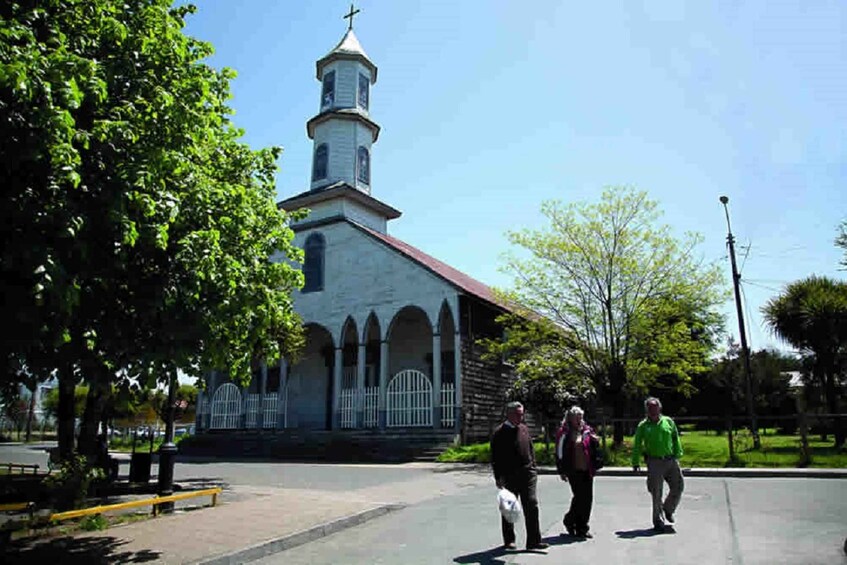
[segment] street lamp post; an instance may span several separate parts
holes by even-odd
[[[173,485],[174,467],[177,450],[174,440],[175,401],[177,380],[174,369],[170,369],[166,416],[165,440],[159,450],[158,489],[159,496],[168,496],[173,494]],[[159,504],[159,511],[166,513],[172,512],[174,508],[173,501]]]
[[[753,396],[752,375],[749,349],[747,343],[745,327],[739,287],[740,275],[737,270],[734,246],[734,236],[732,235],[727,204],[729,200],[727,196],[721,196],[720,201],[723,205],[725,210],[728,232],[727,241],[731,263],[735,300],[746,379],[746,390],[748,414],[750,419],[751,433],[755,450],[761,447],[757,424]]]

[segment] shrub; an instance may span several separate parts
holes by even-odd
[[[45,478],[44,483],[49,490],[52,504],[57,510],[64,510],[83,507],[92,481],[104,478],[103,469],[92,467],[84,456],[75,454],[67,460],[63,461],[59,469]]]
[[[96,514],[84,517],[80,524],[80,528],[85,531],[99,531],[107,529],[108,525],[107,519],[100,514]]]

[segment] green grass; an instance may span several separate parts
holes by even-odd
[[[109,450],[116,452],[132,452],[132,436],[128,437],[115,437],[110,440],[109,445]],[[135,449],[139,452],[148,452],[150,449],[150,440],[137,439]],[[153,452],[157,452],[164,441],[164,437],[156,437],[153,442]],[[187,435],[175,436],[174,443],[179,444]]]
[[[736,460],[730,464],[728,443],[725,435],[702,431],[686,431],[682,437],[684,452],[681,464],[686,467],[740,467],[763,468],[792,468],[800,466],[800,436],[777,435],[768,430],[763,430],[760,435],[762,446],[761,450],[752,450],[752,439],[746,429],[735,434]],[[831,441],[821,442],[819,437],[809,435],[809,444],[812,460],[808,466],[822,468],[847,468],[847,450],[835,450]],[[442,462],[465,462],[488,463],[490,459],[490,449],[488,443],[449,448],[437,458]],[[632,436],[627,436],[621,449],[612,449],[610,438],[607,445],[607,466],[622,467],[630,466]],[[551,443],[549,448],[543,443],[535,443],[536,458],[539,465],[554,465]]]

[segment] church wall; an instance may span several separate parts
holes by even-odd
[[[316,332],[310,327],[307,331],[307,339],[306,346],[298,363],[292,367],[289,377],[288,404],[291,408],[288,418],[289,425],[293,427],[300,427],[312,429],[326,429],[330,369],[323,354],[323,349],[328,345],[328,336],[323,332]]]
[[[303,222],[309,222],[318,221],[326,218],[339,216],[343,214],[344,207],[340,199],[336,199],[317,203],[313,205],[309,206],[310,213]]]
[[[331,182],[348,181],[354,178],[355,170],[355,138],[356,122],[347,120],[332,120],[318,126],[326,131],[325,135],[330,147],[328,170],[328,177]]]
[[[384,217],[361,205],[352,201],[345,201],[343,206],[346,217],[381,233],[386,233],[387,229],[387,221]]]
[[[302,246],[309,234],[319,231],[326,239],[324,291],[309,293],[294,292],[294,306],[305,322],[317,322],[331,331],[336,345],[344,322],[351,315],[359,328],[363,327],[369,314],[374,311],[384,334],[395,314],[405,306],[414,305],[425,311],[431,324],[437,323],[439,309],[446,298],[451,304],[457,292],[453,287],[424,268],[370,237],[346,222],[340,222],[297,233],[294,245]]]
[[[332,120],[316,125],[314,135],[314,146],[318,147],[321,143],[327,143],[329,147],[329,155],[326,179],[318,182],[321,184],[329,184],[343,180],[348,182],[354,178],[355,168],[354,146],[355,142],[356,122],[348,120]]]
[[[489,440],[495,428],[503,421],[507,390],[514,378],[508,368],[499,363],[488,362],[482,359],[482,349],[463,335],[462,342],[462,386],[464,427],[463,432],[463,442],[472,443]]]
[[[495,428],[503,421],[507,391],[515,379],[512,368],[498,361],[487,361],[482,358],[484,349],[475,343],[480,338],[498,336],[502,331],[494,320],[499,312],[477,301],[463,297],[460,303],[461,362],[462,368],[463,442],[470,443],[481,441],[488,441]]]
[[[426,356],[432,352],[432,333],[431,328],[421,314],[413,318],[398,319],[393,326],[390,338],[390,346],[389,355],[390,359],[389,370],[389,375],[392,376],[402,370],[413,369],[425,373],[432,380],[432,373]]]
[[[336,102],[335,106],[339,108],[354,108],[356,105],[358,70],[360,66],[357,62],[343,60],[333,64],[336,68]]]

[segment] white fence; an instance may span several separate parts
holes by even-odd
[[[455,422],[455,385],[452,383],[442,383],[441,398],[441,417],[440,419],[442,428],[450,428],[454,426]]]
[[[364,397],[363,416],[363,427],[368,428],[378,427],[379,422],[378,413],[379,387],[370,387],[363,390]]]
[[[276,393],[262,395],[255,393],[247,395],[245,427],[249,429],[259,428],[259,419],[260,405],[263,418],[262,425],[262,429],[275,428],[277,420],[278,394]]]
[[[427,375],[419,371],[413,370],[405,370],[396,374],[388,384],[386,392],[386,426],[391,427],[432,427],[432,385]]]
[[[277,427],[277,413],[279,401],[279,397],[277,393],[273,393],[269,394],[265,394],[263,400],[262,406],[263,410],[263,421],[262,425],[263,429],[273,429]]]
[[[341,389],[339,400],[340,424],[341,428],[345,429],[356,428],[356,405],[357,393],[356,389]]]
[[[247,395],[245,414],[245,427],[249,429],[258,428],[258,416],[260,400],[260,394],[253,393]]]
[[[237,429],[243,426],[248,429],[258,429],[261,417],[261,425],[263,429],[287,428],[289,424],[288,401],[288,388],[293,376],[287,379],[281,392],[262,395],[254,392],[243,397],[238,387],[230,382],[220,385],[209,403],[207,394],[202,396],[198,407],[202,427],[205,422],[204,416],[210,413],[209,429]],[[429,377],[421,371],[405,370],[396,374],[387,385],[385,399],[386,427],[431,427],[433,423],[433,388]],[[342,374],[342,388],[339,394],[340,427],[344,429],[379,427],[380,399],[380,389],[377,385],[357,390],[355,368],[347,367]],[[444,383],[440,392],[441,410],[436,416],[437,426],[448,428],[455,426],[455,413],[456,393],[454,383]]]

